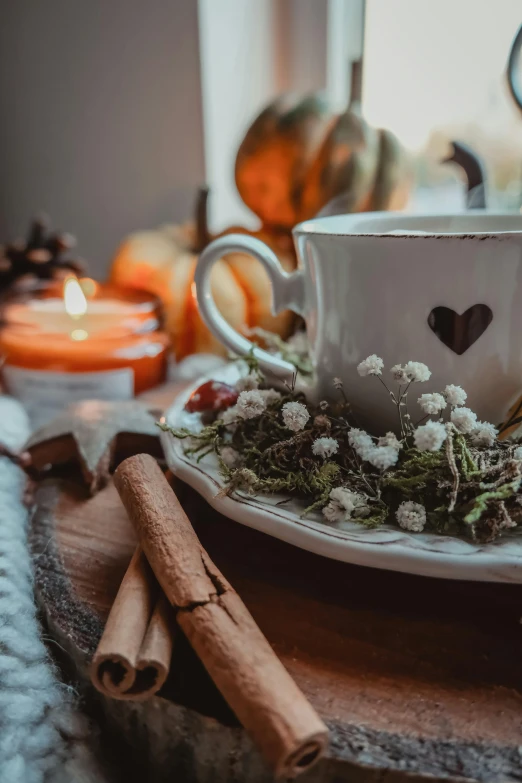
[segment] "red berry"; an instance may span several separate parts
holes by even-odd
[[[207,381],[195,390],[190,397],[185,406],[185,410],[189,412],[221,411],[230,407],[236,403],[238,397],[238,393],[234,388],[227,384],[217,381]]]

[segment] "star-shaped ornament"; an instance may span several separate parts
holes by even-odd
[[[31,456],[32,466],[39,471],[47,467],[61,465],[72,461],[80,464],[86,482],[93,495],[106,484],[110,476],[110,469],[115,460],[141,452],[146,452],[160,458],[162,454],[156,422],[160,412],[134,400],[110,402],[95,400],[88,400],[72,404],[65,412],[35,432],[30,438],[25,448]]]

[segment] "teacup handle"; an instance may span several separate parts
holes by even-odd
[[[258,239],[240,234],[232,234],[217,239],[210,244],[199,257],[194,278],[199,309],[203,320],[212,333],[232,352],[240,356],[245,356],[252,351],[263,372],[276,375],[281,381],[291,382],[295,372],[294,366],[285,360],[278,358],[257,346],[230,326],[217,308],[211,290],[211,271],[214,263],[228,254],[237,252],[249,254],[261,262],[269,277],[272,287],[272,310],[275,315],[283,309],[289,309],[302,314],[304,302],[303,274],[300,270],[289,274],[284,271],[276,255],[268,246]]]

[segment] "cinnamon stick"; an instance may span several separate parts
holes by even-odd
[[[327,728],[281,663],[240,598],[213,563],[199,541],[184,511],[153,457],[144,454],[132,457],[121,463],[115,474],[115,484],[137,533],[147,559],[170,603],[178,610],[175,617],[215,683],[279,778],[293,777],[306,770],[323,755],[327,744]]]
[[[91,678],[94,685],[103,694],[112,698],[127,700],[144,700],[149,698],[161,688],[168,675],[172,653],[174,621],[169,605],[159,588],[142,551],[138,545],[122,582],[91,665]]]

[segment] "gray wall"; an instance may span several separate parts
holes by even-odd
[[[189,216],[196,186],[204,180],[204,166],[197,11],[197,0],[7,0],[2,3],[0,30],[0,241],[23,234],[31,214],[42,209],[52,215],[53,225],[77,235],[79,253],[88,260],[91,273],[102,275],[121,237],[128,231]]]

